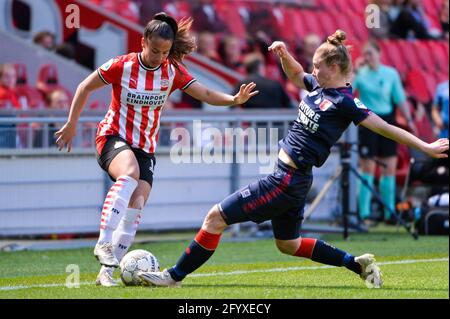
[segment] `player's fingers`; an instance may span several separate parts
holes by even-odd
[[[69,141],[67,144],[67,152],[70,152],[72,148],[72,141]]]
[[[253,82],[250,83],[250,85],[249,83],[245,89],[246,93],[248,93],[252,91],[256,86],[257,85]]]
[[[259,91],[254,91],[250,93],[249,96],[249,97],[253,97],[255,95],[259,93]]]

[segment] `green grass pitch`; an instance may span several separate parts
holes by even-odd
[[[167,288],[128,287],[122,286],[111,288],[96,287],[94,282],[99,266],[92,254],[92,249],[6,252],[0,253],[0,299],[16,298],[105,298],[159,298],[170,299],[193,298],[202,299],[211,298],[226,299],[231,298],[260,299],[293,299],[314,298],[363,299],[386,298],[390,299],[411,298],[449,298],[449,242],[447,236],[422,236],[415,242],[407,233],[384,230],[367,234],[354,234],[345,242],[340,235],[327,235],[322,238],[337,247],[356,255],[368,252],[374,253],[381,266],[385,284],[382,289],[369,289],[358,276],[344,268],[327,267],[309,260],[282,255],[276,248],[272,239],[264,239],[247,242],[234,242],[224,239],[211,259],[192,275],[186,278],[181,289]],[[190,240],[176,241],[161,241],[138,245],[134,245],[132,249],[147,249],[157,256],[162,268],[173,265],[188,244]],[[65,267],[70,264],[77,264],[80,270],[80,288],[67,288],[65,284],[68,274]],[[115,278],[120,275],[116,271]]]

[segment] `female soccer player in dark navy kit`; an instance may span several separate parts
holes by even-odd
[[[111,275],[133,242],[140,219],[152,187],[155,158],[154,154],[158,140],[161,114],[166,100],[174,90],[180,89],[195,98],[213,105],[232,105],[245,103],[249,98],[258,93],[254,83],[242,85],[239,92],[234,96],[209,89],[196,81],[182,65],[183,57],[192,52],[196,47],[194,38],[189,34],[192,18],[182,19],[178,24],[172,17],[160,12],[146,25],[141,42],[142,51],[116,57],[105,63],[83,81],[78,87],[73,100],[67,123],[56,133],[58,146],[60,150],[67,145],[69,151],[76,132],[76,124],[90,92],[112,83],[112,99],[108,112],[98,126],[96,141],[97,159],[99,164],[115,182],[107,194],[101,214],[100,233],[94,253],[102,266],[96,281],[99,286],[117,286]]]
[[[321,263],[337,266],[344,266],[359,275],[369,287],[382,287],[381,272],[372,254],[366,254],[356,257],[329,244],[317,239],[300,237],[300,229],[306,196],[312,183],[312,166],[320,167],[328,157],[331,148],[351,122],[361,125],[379,134],[418,149],[432,157],[441,158],[448,156],[442,153],[448,150],[448,139],[441,139],[429,144],[422,141],[406,131],[389,124],[370,111],[357,99],[352,97],[352,87],[346,82],[351,72],[351,58],[343,42],[346,34],[339,29],[318,48],[313,58],[314,69],[312,75],[304,72],[302,67],[288,52],[284,43],[276,41],[268,48],[279,56],[284,70],[289,79],[298,86],[310,92],[299,106],[299,115],[289,133],[280,143],[278,166],[272,174],[255,182],[227,197],[209,211],[199,232],[174,266],[161,272],[141,272],[139,276],[143,284],[159,286],[180,286],[183,279],[204,264],[214,252],[218,244],[222,233],[228,225],[248,221],[260,222],[271,219],[276,245],[281,252],[290,255],[308,258]]]

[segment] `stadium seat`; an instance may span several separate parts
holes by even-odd
[[[302,11],[304,10],[298,10],[293,8],[289,8],[288,11],[288,16],[291,22],[291,27],[295,32],[296,37],[300,39],[304,39],[310,32],[307,28],[305,18],[304,20]]]
[[[226,23],[230,32],[237,36],[241,37],[245,36],[246,32],[246,27],[244,22],[239,11],[239,5],[231,4],[225,1],[215,1],[215,8],[219,17]]]
[[[406,73],[407,69],[407,66],[402,55],[402,52],[397,45],[395,41],[386,40],[382,40],[378,42],[380,46],[382,55],[386,55],[387,59],[389,65],[395,68],[402,74]]]
[[[416,48],[414,44],[414,41],[398,40],[395,42],[402,52],[402,57],[403,55],[404,60],[408,67],[408,69],[419,68],[423,70],[425,67],[424,59],[417,56]]]
[[[16,88],[16,92],[19,97],[25,97],[27,101],[27,106],[30,108],[41,108],[44,104],[41,93],[37,89],[33,87],[28,84],[28,78],[26,64],[16,63],[14,66],[16,70],[17,76]]]
[[[44,97],[54,90],[59,89],[64,90],[68,95],[71,100],[72,94],[68,89],[64,87],[59,84],[59,80],[57,66],[53,64],[43,64],[40,68],[38,73],[37,84],[37,89],[41,92]]]
[[[406,74],[405,83],[405,88],[409,95],[415,98],[422,103],[428,103],[431,99],[432,95],[429,89],[429,83],[426,78],[432,78],[419,69],[412,69]]]

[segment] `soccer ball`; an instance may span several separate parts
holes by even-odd
[[[135,286],[140,285],[140,280],[137,276],[138,271],[151,272],[156,272],[160,270],[159,263],[156,257],[151,253],[145,250],[139,249],[128,252],[120,262],[121,279],[123,283],[127,286]]]

